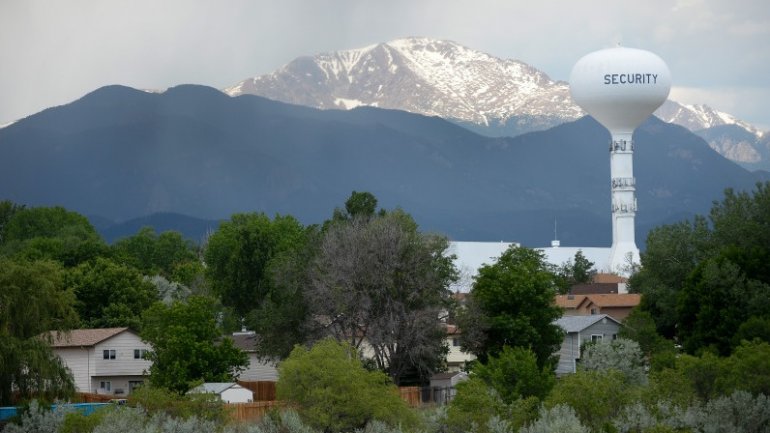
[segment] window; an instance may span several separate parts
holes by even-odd
[[[603,339],[603,335],[601,334],[592,334],[591,337],[591,341],[594,342],[601,342]]]
[[[591,308],[590,310],[590,314],[592,315],[596,315],[597,313],[597,309],[595,308]]]
[[[459,338],[454,338],[453,337],[452,342],[453,347],[458,347],[460,346],[460,342]]]
[[[109,381],[101,381],[100,384],[100,389],[107,391],[111,391],[111,382]]]
[[[147,351],[146,349],[134,349],[134,359],[144,359],[145,355]]]
[[[103,359],[108,360],[116,359],[116,350],[103,350]]]

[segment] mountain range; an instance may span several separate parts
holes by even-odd
[[[372,107],[359,107],[349,110],[323,110],[283,103],[252,95],[232,97],[210,87],[182,85],[157,94],[120,86],[103,87],[74,102],[37,113],[0,130],[0,198],[30,205],[61,205],[89,216],[104,230],[109,230],[109,221],[125,221],[153,214],[167,215],[174,213],[194,217],[199,228],[237,212],[258,211],[293,215],[306,224],[320,223],[355,190],[372,192],[384,208],[401,207],[413,215],[423,230],[442,232],[455,240],[516,241],[529,246],[545,246],[551,240],[556,219],[562,245],[605,246],[611,243],[608,132],[588,116],[549,129],[508,138],[482,136],[441,118]],[[651,118],[636,131],[635,170],[638,196],[637,239],[642,244],[650,227],[706,212],[727,186],[748,191],[760,177],[727,160],[687,129]]]
[[[545,73],[521,61],[497,58],[450,41],[414,37],[401,39],[360,48],[297,58],[273,73],[247,79],[223,90],[230,95],[254,94],[280,101],[324,109],[349,109],[364,105],[402,110],[447,119],[487,136],[514,136],[527,132],[543,130],[586,115],[571,99],[567,82],[553,80]],[[726,157],[750,169],[770,169],[770,146],[767,136],[750,124],[705,105],[686,105],[669,100],[655,114],[664,121],[684,126],[704,138],[710,146]]]

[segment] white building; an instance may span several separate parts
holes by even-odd
[[[145,352],[151,350],[151,346],[145,342],[132,330],[124,328],[79,329],[64,333],[51,332],[52,341],[51,346],[53,351],[71,371],[77,391],[119,396],[128,395],[137,386],[142,384],[146,378],[152,362],[144,359]]]
[[[235,383],[205,383],[189,391],[189,393],[207,393],[216,394],[225,403],[248,403],[253,401],[253,392]]]
[[[478,273],[478,269],[484,265],[492,265],[511,246],[521,246],[517,243],[507,242],[467,242],[456,241],[451,242],[446,254],[456,255],[454,262],[460,274],[460,280],[452,287],[452,291],[469,292],[473,284],[473,279]],[[594,263],[594,268],[599,272],[611,273],[622,271],[610,269],[610,248],[596,247],[569,247],[554,246],[545,248],[535,248],[543,253],[547,262],[556,266],[560,266],[566,262],[574,259],[576,253],[580,250],[585,258]]]

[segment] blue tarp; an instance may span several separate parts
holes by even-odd
[[[109,403],[75,403],[73,404],[66,404],[56,405],[58,404],[51,405],[51,410],[56,410],[60,408],[67,410],[77,410],[85,415],[89,415],[99,408],[111,404]],[[0,407],[0,420],[6,420],[18,415],[18,407]]]

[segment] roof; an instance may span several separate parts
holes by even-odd
[[[49,331],[49,335],[51,339],[51,347],[56,348],[93,346],[99,343],[126,331],[133,332],[126,327],[118,328],[82,329],[72,330],[68,332]]]
[[[600,307],[635,307],[639,305],[641,298],[641,294],[593,294],[589,295],[586,295],[584,301],[587,302],[591,302]]]
[[[233,382],[227,383],[222,383],[210,382],[208,383],[204,383],[190,390],[189,392],[196,393],[211,393],[220,394],[225,391],[232,388],[244,388],[238,384]]]
[[[618,275],[612,274],[602,273],[598,273],[593,276],[592,281],[594,283],[600,283],[598,284],[607,283],[617,284],[620,283],[627,283],[627,278]]]
[[[574,309],[584,300],[585,296],[583,295],[575,295],[569,294],[571,295],[556,295],[555,300],[556,305],[562,308],[567,309]]]
[[[605,314],[601,314],[597,315],[575,316],[563,316],[554,322],[558,326],[562,328],[565,332],[570,333],[580,332],[603,319],[607,319],[612,321],[619,325],[621,324],[615,319]]]
[[[245,332],[239,332],[233,333],[231,337],[233,341],[235,346],[242,350],[246,352],[255,352],[256,350],[257,337],[254,331],[247,331]]]
[[[615,293],[619,293],[619,288],[617,283],[585,283],[583,284],[577,284],[573,285],[570,289],[570,293],[576,295],[601,294]]]

